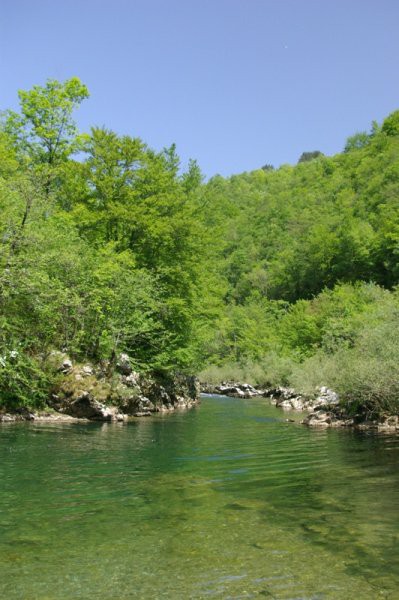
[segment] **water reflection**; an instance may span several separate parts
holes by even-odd
[[[201,409],[140,420],[127,424],[51,425],[18,424],[0,430],[0,597],[9,598],[203,598],[208,597],[233,598],[266,596],[276,598],[394,598],[399,585],[398,469],[399,447],[397,438],[340,431],[311,431],[299,425],[284,422],[284,415],[261,400],[244,401],[224,398],[204,399]]]

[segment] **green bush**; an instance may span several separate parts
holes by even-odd
[[[319,385],[326,385],[338,392],[342,404],[349,413],[354,414],[360,413],[369,417],[376,417],[384,413],[399,413],[399,346],[398,342],[399,320],[399,310],[397,294],[385,292],[374,305],[374,310],[363,314],[363,320],[358,319],[357,330],[353,337],[352,345],[348,346],[344,341],[332,352],[321,349],[294,369],[290,381],[295,388],[307,394],[312,394]]]
[[[291,374],[295,363],[290,357],[279,356],[276,352],[271,352],[263,357],[261,361],[248,361],[242,364],[236,363],[230,363],[220,366],[210,366],[203,370],[199,375],[201,381],[214,384],[224,381],[246,382],[264,388],[274,387],[280,385],[286,385],[289,383]]]
[[[19,348],[3,349],[0,355],[0,408],[10,408],[27,407],[38,408],[43,407],[48,399],[49,391],[53,382],[53,376],[47,371],[43,367],[40,362]]]

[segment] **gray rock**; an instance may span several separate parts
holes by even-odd
[[[147,397],[143,396],[139,396],[139,397],[136,402],[136,409],[134,413],[135,416],[149,416],[153,410],[154,409],[154,405],[153,404]]]
[[[60,370],[63,373],[67,373],[71,371],[73,367],[73,365],[72,361],[68,358],[64,360],[63,361]]]
[[[399,431],[399,416],[397,415],[388,415],[390,416],[385,416],[380,419],[377,425],[377,427],[378,431],[383,432],[394,432]]]
[[[339,404],[339,398],[337,393],[331,390],[325,386],[319,387],[319,392],[314,402],[314,406],[333,406]]]
[[[202,390],[206,393],[213,393],[222,395],[226,395],[231,397],[244,398],[249,398],[257,396],[262,396],[264,392],[257,389],[251,385],[247,383],[233,382],[223,382],[219,385],[212,386],[208,384],[202,384]]]
[[[291,405],[294,410],[296,410],[300,411],[305,409],[306,407],[306,401],[300,396],[291,399]]]
[[[65,353],[55,351],[50,353],[49,364],[54,370],[63,375],[57,378],[57,386],[49,393],[48,404],[54,411],[58,411],[58,419],[65,417],[106,421],[124,421],[129,415],[146,416],[154,412],[165,411],[172,411],[178,408],[188,408],[199,402],[199,383],[196,377],[179,374],[175,375],[157,373],[150,377],[133,371],[128,354],[119,354],[117,370],[113,361],[104,361],[94,367],[90,364],[73,364]],[[4,413],[0,413],[0,421],[7,422],[11,420],[30,420],[39,418],[37,414],[30,413],[20,406],[11,417]],[[40,414],[41,419],[55,419],[55,414]]]
[[[92,420],[108,421],[123,420],[123,414],[119,420],[119,412],[113,407],[110,408],[94,399],[92,395],[87,391],[83,391],[77,399],[65,406],[64,411],[65,413],[78,418],[86,418]]]
[[[305,397],[297,393],[293,388],[283,387],[279,386],[279,387],[265,391],[264,395],[270,399],[271,403],[286,410],[294,409],[299,411],[319,409],[332,407],[339,404],[338,394],[334,392],[326,387],[322,387],[318,390],[318,394],[316,398]]]
[[[328,412],[320,411],[315,411],[303,419],[300,423],[313,427],[329,427],[331,424],[331,417]]]
[[[89,376],[93,375],[94,372],[92,366],[90,365],[86,365],[82,367],[81,371],[84,376]]]
[[[6,413],[4,414],[0,414],[0,422],[6,423],[7,422],[14,422],[16,419],[16,417],[17,416]]]
[[[308,406],[308,400],[302,396],[297,393],[293,388],[289,388],[280,386],[274,389],[268,390],[262,394],[269,398],[272,404],[285,410],[295,410],[300,411],[305,410]]]
[[[311,413],[300,422],[303,424],[312,427],[334,427],[334,428],[354,425],[354,420],[349,418],[342,418],[338,415],[331,411],[321,409],[315,411]]]
[[[123,376],[122,381],[126,386],[131,387],[135,387],[139,385],[140,375],[140,374],[134,371],[131,372],[131,373],[125,376]]]
[[[24,413],[0,414],[0,423],[14,422],[18,421],[22,421],[26,420],[38,422],[65,422],[69,423],[78,421],[78,419],[69,415],[63,414],[64,413],[42,411],[31,413],[28,411]]]
[[[118,357],[117,361],[116,366],[117,371],[123,375],[127,375],[127,376],[131,374],[133,370],[131,364],[131,360],[128,354],[124,353],[121,353]]]
[[[286,399],[288,400],[282,400],[275,404],[277,406],[285,410],[290,410],[293,408],[290,400]]]

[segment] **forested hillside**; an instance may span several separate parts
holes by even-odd
[[[52,379],[45,365],[50,351],[60,349],[80,359],[113,361],[120,351],[129,352],[139,370],[204,371],[204,378],[246,377],[264,385],[291,383],[310,392],[318,384],[333,385],[348,401],[367,403],[374,409],[396,401],[399,391],[398,345],[399,295],[395,288],[399,277],[399,110],[388,117],[382,124],[348,139],[343,153],[329,158],[317,152],[303,154],[297,166],[268,167],[225,179],[216,175],[206,184],[194,160],[182,174],[174,146],[157,153],[142,141],[94,126],[89,133],[78,133],[72,114],[88,96],[88,90],[76,77],[64,83],[53,81],[20,94],[20,112],[4,111],[0,132],[0,390],[2,402],[38,403],[45,400]]]
[[[203,375],[205,379],[244,378],[264,385],[289,384],[309,393],[323,383],[331,385],[355,405],[369,403],[372,409],[397,402],[399,394],[399,298],[397,288],[399,271],[399,112],[394,112],[380,127],[374,123],[370,133],[358,133],[348,139],[343,153],[332,157],[309,152],[311,160],[302,160],[295,166],[285,165],[276,170],[266,168],[225,179],[216,176],[205,186],[206,224],[214,233],[215,257],[223,287],[224,309],[207,347],[209,364],[221,367],[207,369]]]

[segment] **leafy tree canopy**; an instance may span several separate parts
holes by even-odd
[[[3,128],[14,140],[21,156],[27,155],[37,163],[45,163],[53,165],[68,158],[71,154],[81,148],[82,139],[78,134],[76,125],[72,118],[73,111],[85,99],[89,96],[88,89],[76,76],[62,83],[55,80],[48,80],[45,86],[35,86],[29,91],[19,91],[20,113],[8,110],[3,115]]]
[[[315,150],[316,151],[311,151],[303,152],[300,157],[298,161],[298,163],[307,162],[324,155],[321,151]]]

